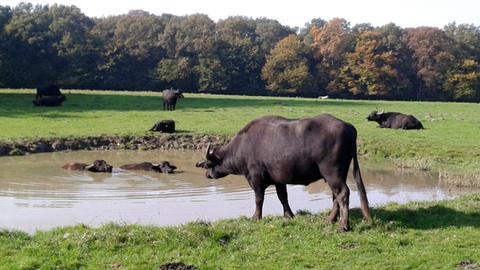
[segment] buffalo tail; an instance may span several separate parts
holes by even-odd
[[[357,154],[356,143],[355,144],[353,156],[354,163],[353,172],[357,187],[360,196],[360,200],[361,210],[364,218],[367,223],[371,224],[372,220],[368,204],[368,201],[364,184],[362,179],[358,162]]]

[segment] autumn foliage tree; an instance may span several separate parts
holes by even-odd
[[[341,67],[339,76],[330,85],[335,85],[337,89],[344,89],[355,95],[383,97],[398,97],[408,92],[411,86],[401,53],[404,51],[401,39],[402,32],[398,27],[390,25],[389,28],[394,28],[396,32],[391,29],[379,29],[372,31],[366,31],[360,34],[357,40],[354,51],[346,54],[345,65]]]
[[[344,19],[335,18],[329,21],[321,27],[313,26],[311,29],[311,35],[312,41],[311,45],[313,56],[316,61],[316,72],[315,76],[319,87],[322,89],[328,89],[332,92],[337,91],[336,86],[330,83],[338,76],[340,67],[343,66],[345,59],[345,55],[353,49],[354,36],[351,30],[348,22]]]
[[[262,95],[279,94],[315,96],[328,94],[334,97],[349,98],[370,98],[416,100],[480,101],[479,69],[480,57],[480,27],[475,25],[450,23],[443,28],[429,27],[402,28],[392,24],[376,27],[367,22],[351,26],[345,19],[337,18],[327,21],[316,17],[299,29],[288,27],[273,19],[233,16],[215,22],[203,13],[180,16],[169,14],[156,15],[140,10],[134,10],[122,15],[97,18],[85,16],[78,7],[62,5],[33,5],[29,3],[21,3],[14,7],[0,6],[0,87],[13,88],[33,88],[48,84],[58,84],[61,88],[131,90],[161,90],[172,87],[192,92]]]
[[[299,38],[294,35],[290,35],[279,42],[271,52],[267,59],[266,63],[262,70],[262,77],[266,82],[266,88],[274,93],[287,94],[308,94],[312,92],[313,88],[313,78],[310,73],[308,56],[309,52],[308,48]]]

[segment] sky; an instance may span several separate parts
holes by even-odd
[[[380,26],[392,22],[402,27],[433,26],[442,27],[451,22],[480,24],[480,1],[476,0],[352,0],[278,0],[274,1],[250,0],[238,0],[234,1],[224,0],[139,0],[132,1],[92,0],[23,0],[35,4],[53,4],[74,5],[80,8],[87,16],[96,17],[124,14],[130,10],[139,9],[158,15],[165,13],[176,15],[185,15],[197,13],[206,14],[215,21],[237,15],[255,18],[264,17],[277,20],[281,23],[293,27],[302,27],[313,18],[320,18],[327,20],[337,17],[344,18],[353,25],[360,23],[370,23],[374,26]],[[12,0],[0,0],[0,5],[15,6],[22,1]]]

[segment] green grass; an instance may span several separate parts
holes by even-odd
[[[467,169],[471,170],[480,167],[480,104],[464,103],[367,101],[339,100],[323,100],[296,98],[202,95],[187,94],[185,99],[180,100],[176,111],[172,112],[163,111],[160,93],[144,92],[78,91],[65,91],[68,99],[61,108],[33,107],[34,90],[0,90],[0,141],[74,136],[127,135],[141,135],[159,119],[172,119],[176,121],[177,130],[182,133],[221,135],[233,135],[242,127],[251,120],[264,115],[280,115],[291,118],[311,117],[323,113],[330,113],[355,125],[359,133],[360,153],[367,157],[377,159],[389,158],[402,161],[400,166],[425,167]],[[413,114],[422,121],[426,129],[421,131],[407,131],[376,128],[376,123],[365,121],[366,115],[376,108]]]
[[[268,217],[258,223],[245,218],[215,222],[196,222],[177,227],[164,228],[132,225],[126,226],[108,225],[98,228],[91,228],[84,226],[66,227],[29,235],[20,232],[0,231],[0,269],[111,269],[119,266],[123,269],[157,269],[160,265],[171,262],[180,262],[203,269],[454,269],[463,265],[467,269],[478,269],[480,265],[480,193],[449,201],[412,203],[405,205],[392,204],[373,210],[374,225],[363,224],[359,209],[352,210],[352,232],[338,233],[335,226],[325,223],[326,213],[316,214],[304,213],[291,220],[285,220],[280,217]]]

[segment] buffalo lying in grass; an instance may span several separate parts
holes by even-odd
[[[45,96],[39,97],[32,101],[35,106],[45,106],[49,107],[60,106],[66,99],[67,98],[63,95],[59,95],[61,96]]]
[[[182,98],[184,98],[183,94],[178,90],[168,89],[169,90],[165,90],[162,92],[163,104],[163,109],[166,110],[170,110],[174,111],[176,106],[177,100],[177,99]]]
[[[148,162],[129,164],[124,165],[120,166],[121,169],[128,170],[135,170],[152,171],[162,173],[174,173],[174,170],[178,168],[167,161],[161,161],[163,162],[157,164]]]
[[[60,106],[66,99],[65,95],[62,94],[59,87],[55,85],[51,85],[44,87],[40,87],[36,89],[36,95],[35,99],[32,103],[36,106]]]
[[[413,129],[423,129],[422,123],[412,115],[408,115],[396,112],[381,112],[373,111],[365,118],[369,121],[374,121],[378,123],[380,128],[404,129],[406,130]]]
[[[36,90],[36,97],[37,99],[42,97],[45,96],[61,96],[62,94],[59,87],[55,85],[48,85],[50,86],[42,87],[38,87]]]
[[[332,191],[333,199],[333,208],[329,216],[329,221],[333,223],[340,217],[339,228],[343,232],[349,230],[349,199],[350,191],[346,183],[347,175],[350,164],[353,158],[353,172],[360,196],[361,210],[366,221],[371,222],[371,217],[366,193],[358,164],[356,139],[357,133],[355,127],[328,114],[316,116],[318,117],[296,120],[291,120],[276,116],[268,116],[254,120],[248,124],[225,146],[213,148],[209,145],[205,159],[195,165],[206,169],[206,177],[215,179],[224,177],[229,174],[244,175],[255,194],[256,209],[252,219],[261,219],[265,190],[269,185],[275,185],[278,197],[283,206],[284,217],[289,218],[294,216],[287,201],[287,184],[296,184],[307,185],[320,179],[325,179]]]
[[[95,160],[92,164],[78,163],[69,163],[62,166],[63,169],[72,170],[84,171],[97,172],[112,172],[112,166],[108,164],[105,160]]]
[[[171,120],[161,120],[154,124],[154,125],[149,131],[159,132],[170,133],[174,133],[175,131],[175,121]]]

